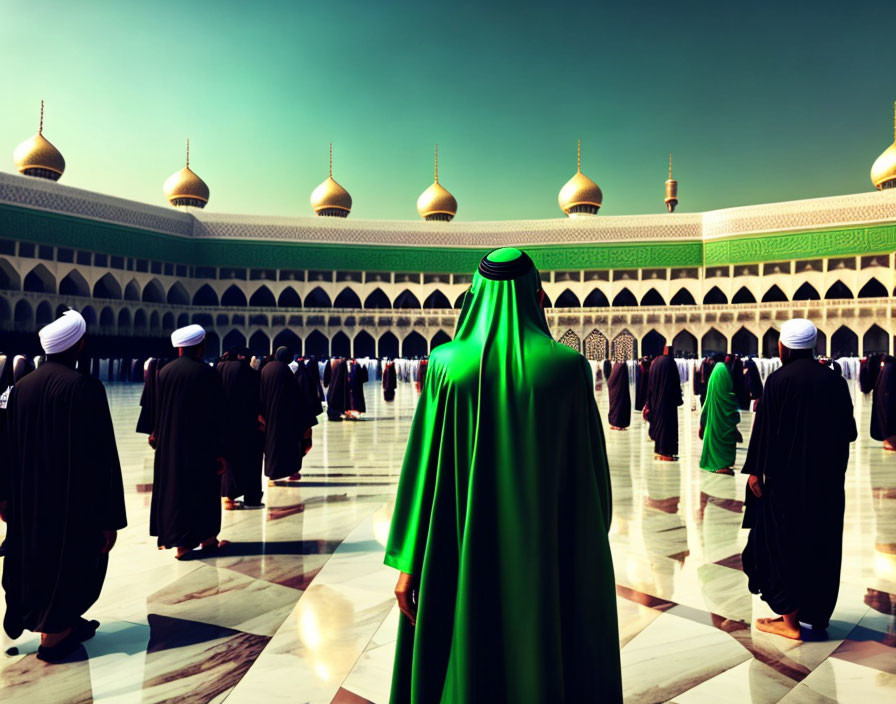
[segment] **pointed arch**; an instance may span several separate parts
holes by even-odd
[[[320,287],[316,287],[308,293],[304,300],[304,306],[307,308],[332,308],[332,303],[328,294]]]
[[[849,356],[858,356],[859,352],[858,345],[858,335],[845,325],[843,325],[835,331],[831,339],[831,348],[832,356],[836,357]]]
[[[247,347],[245,335],[240,331],[236,329],[233,329],[224,336],[222,343],[222,349],[229,350],[235,347]]]
[[[459,295],[455,301],[454,308],[459,310],[462,309],[466,296],[470,289],[464,291]]]
[[[0,325],[5,325],[9,323],[12,319],[12,311],[8,302],[5,298],[0,298]]]
[[[215,326],[215,322],[212,316],[206,313],[193,313],[191,317],[191,323],[201,325],[206,328]],[[223,321],[219,318],[218,328],[224,328],[228,323],[227,316],[223,316]]]
[[[221,353],[221,349],[219,337],[217,333],[213,331],[208,331],[204,340],[205,346],[204,356],[207,358],[215,358],[219,357]]]
[[[683,287],[682,286],[675,294],[670,301],[670,305],[674,306],[689,305],[696,305],[696,301],[690,291]]]
[[[571,290],[567,288],[558,296],[554,303],[554,307],[559,308],[578,308],[582,307],[579,299]]]
[[[174,305],[189,305],[190,299],[188,292],[181,282],[177,281],[169,288],[166,297],[167,303]]]
[[[19,275],[9,262],[5,259],[0,258],[0,290],[19,290],[21,287],[21,281]]]
[[[794,293],[792,300],[796,301],[811,300],[820,300],[820,295],[816,288],[808,282],[803,282]]]
[[[399,357],[399,342],[396,336],[391,331],[387,331],[381,335],[378,341],[378,356],[382,358],[383,357],[395,358]]]
[[[59,294],[69,296],[89,297],[92,293],[89,285],[85,279],[78,271],[73,269],[60,281],[59,288]]]
[[[184,327],[190,324],[189,314],[185,313],[178,314],[176,328]]]
[[[428,344],[425,338],[416,331],[412,331],[409,335],[406,336],[402,342],[402,356],[407,358],[416,357],[422,357],[428,355]]]
[[[48,269],[42,264],[38,264],[31,269],[25,277],[23,287],[24,291],[31,292],[56,294],[56,283],[55,279]]]
[[[148,330],[148,317],[145,310],[141,308],[134,313],[134,319],[133,324],[135,332],[144,332]]]
[[[384,292],[379,288],[375,288],[366,298],[364,302],[364,309],[389,309],[392,307],[391,302]]]
[[[346,287],[338,294],[334,302],[333,307],[347,309],[358,309],[363,308],[359,297],[351,287]]]
[[[131,328],[131,323],[132,321],[130,312],[128,308],[123,308],[119,311],[118,318],[118,327],[119,333],[127,331]]]
[[[854,297],[852,291],[844,284],[839,280],[838,280],[829,287],[825,295],[825,300],[840,299],[853,299]]]
[[[301,297],[292,286],[287,286],[280,294],[277,301],[278,307],[294,308],[298,308],[302,307]]]
[[[157,278],[153,278],[147,283],[142,292],[142,301],[148,303],[166,303],[166,293],[161,283]]]
[[[258,330],[251,335],[248,346],[256,356],[268,356],[271,352],[271,346],[270,339],[265,331]]]
[[[330,356],[329,345],[329,339],[321,332],[314,329],[305,339],[305,355],[310,356],[321,357],[325,358]]]
[[[704,295],[703,302],[704,305],[721,305],[728,304],[728,298],[718,286],[714,286]]]
[[[29,328],[32,326],[34,319],[34,313],[29,301],[22,299],[16,303],[14,310],[14,322],[17,328]]]
[[[665,306],[666,304],[664,299],[660,293],[654,288],[650,288],[643,296],[640,303],[641,306]]]
[[[638,344],[632,333],[626,329],[622,329],[613,339],[611,345],[611,356],[614,361],[623,361],[633,359],[638,356]]]
[[[637,299],[627,287],[625,287],[618,292],[614,298],[612,303],[613,307],[634,307],[638,305]]]
[[[682,330],[673,337],[672,343],[673,353],[675,356],[694,357],[697,355],[698,347],[698,342],[696,336],[686,330]]]
[[[762,298],[762,302],[782,302],[787,301],[787,297],[781,288],[776,284],[774,284],[766,291]]]
[[[755,297],[751,290],[745,286],[741,286],[732,298],[732,304],[752,304],[757,302]]]
[[[130,301],[139,302],[141,299],[141,294],[139,285],[135,279],[131,279],[125,287],[124,295],[124,299]]]
[[[221,297],[221,307],[246,307],[248,304],[245,294],[236,284],[231,284],[224,292]]]
[[[888,345],[888,336],[885,330],[875,323],[867,330],[863,336],[861,354],[866,355],[875,353],[882,354],[887,354],[889,350]]]
[[[701,348],[703,356],[714,354],[723,354],[727,352],[728,348],[728,340],[723,334],[714,328],[712,328],[701,338]]]
[[[447,297],[439,290],[434,290],[425,300],[423,306],[424,309],[446,309],[450,310],[452,307]]]
[[[641,345],[641,355],[657,356],[661,355],[666,344],[666,337],[654,329],[652,329],[642,338]]]
[[[580,337],[571,329],[565,332],[558,340],[559,343],[576,351],[581,352],[582,343]]]
[[[213,307],[219,307],[219,300],[217,295],[213,288],[208,284],[203,284],[196,292],[193,297],[192,303],[194,306]]]
[[[362,358],[367,357],[372,358],[376,358],[376,342],[373,337],[367,331],[361,330],[355,337],[353,341],[353,353],[356,358]]]
[[[758,355],[759,347],[759,338],[745,327],[741,327],[732,337],[731,351],[742,356],[754,356]]]
[[[102,328],[110,331],[115,328],[116,321],[114,311],[108,306],[102,309],[100,314],[99,323]]]
[[[160,317],[158,311],[154,310],[150,313],[149,326],[150,331],[159,331],[161,326],[160,325]]]
[[[888,297],[888,291],[876,278],[872,277],[860,290],[858,294],[858,298],[884,298]]]
[[[609,350],[609,343],[606,336],[600,330],[594,329],[585,337],[584,344],[585,356],[591,360],[603,360],[608,358]]]
[[[598,288],[594,288],[584,300],[583,307],[588,308],[609,307],[610,303],[605,293]]]
[[[175,330],[175,315],[171,312],[166,312],[162,319],[162,329],[167,332]]]
[[[351,357],[351,342],[347,335],[343,331],[338,331],[333,337],[331,341],[331,355],[339,357]]]
[[[393,304],[393,309],[420,309],[421,307],[420,303],[416,296],[409,290],[405,289],[396,298]]]
[[[445,332],[439,329],[433,337],[430,343],[430,351],[431,351],[444,344],[451,342],[451,337]]]
[[[302,339],[292,330],[287,329],[281,331],[275,336],[270,348],[274,351],[281,347],[286,347],[292,355],[301,355],[303,350]]]
[[[770,328],[763,334],[762,345],[763,355],[767,357],[775,357],[779,356],[778,344],[780,333],[776,328]]]
[[[274,296],[270,289],[265,285],[261,285],[251,296],[249,300],[249,306],[254,307],[276,307],[276,301]]]
[[[120,300],[122,297],[122,289],[119,283],[111,273],[106,273],[96,282],[93,288],[93,298],[99,298]]]
[[[35,318],[35,323],[38,328],[42,327],[52,322],[55,318],[51,304],[46,301],[42,301],[37,306]]]

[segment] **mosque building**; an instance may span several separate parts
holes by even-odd
[[[64,186],[65,159],[44,134],[42,105],[39,132],[14,149],[15,174],[0,173],[0,330],[14,349],[37,351],[35,331],[69,306],[81,311],[89,323],[94,354],[126,356],[139,344],[145,354],[168,354],[170,330],[193,321],[207,327],[210,354],[244,343],[260,354],[284,343],[305,355],[421,356],[452,338],[462,297],[482,254],[508,244],[525,248],[542,272],[549,326],[557,339],[596,359],[658,353],[666,343],[685,356],[730,350],[742,354],[775,354],[779,324],[795,315],[812,319],[819,329],[818,353],[836,355],[892,352],[896,330],[896,141],[872,165],[873,192],[690,213],[675,212],[680,199],[670,160],[662,213],[627,216],[601,216],[602,189],[583,172],[580,143],[577,170],[559,192],[560,218],[529,221],[453,222],[459,203],[439,180],[437,147],[433,181],[417,200],[421,221],[363,220],[351,215],[352,195],[333,178],[332,144],[328,178],[311,193],[311,215],[291,217],[230,215],[208,210],[210,187],[191,167],[188,142],[185,166],[164,182],[165,208]]]

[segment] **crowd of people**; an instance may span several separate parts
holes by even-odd
[[[400,571],[396,595],[401,613],[391,701],[529,701],[622,701],[613,566],[608,535],[612,517],[612,492],[604,433],[596,405],[592,367],[580,354],[554,341],[547,326],[539,275],[530,258],[519,250],[503,249],[484,257],[464,302],[455,338],[421,361],[298,358],[284,346],[261,360],[244,348],[233,348],[212,363],[204,359],[205,329],[195,324],[172,333],[173,360],[146,360],[137,432],[146,434],[154,455],[150,534],[179,560],[226,553],[221,511],[263,507],[264,482],[300,481],[303,459],[312,448],[312,432],[325,410],[330,421],[357,419],[365,412],[364,382],[380,380],[385,403],[394,401],[398,380],[414,381],[421,394],[409,435],[385,561]],[[4,630],[15,639],[26,629],[42,635],[38,658],[58,663],[95,634],[99,624],[83,617],[99,596],[117,533],[127,525],[121,470],[105,388],[100,380],[80,367],[87,325],[80,313],[68,311],[38,333],[46,355],[35,371],[25,358],[0,357],[0,515],[8,525],[3,581],[7,604]],[[802,638],[801,624],[823,633],[833,612],[839,588],[846,466],[856,433],[852,396],[835,362],[814,357],[817,331],[810,321],[797,318],[782,325],[779,346],[781,367],[763,379],[754,360],[733,355],[709,356],[692,367],[694,396],[700,398],[701,469],[733,475],[742,413],[755,414],[742,474],[747,475],[744,527],[751,530],[742,559],[751,592],[761,595],[778,617],[757,620],[756,628],[789,638]],[[637,361],[633,383],[623,361],[599,369],[608,381],[610,431],[629,428],[632,406],[645,418],[657,461],[677,460],[683,376],[668,347],[662,355]],[[859,373],[860,390],[873,394],[870,435],[890,451],[896,444],[896,359],[889,355],[864,358]],[[549,578],[529,580],[533,565],[552,565]]]

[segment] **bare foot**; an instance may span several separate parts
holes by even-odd
[[[230,543],[226,540],[218,540],[217,538],[213,538],[200,544],[203,551],[208,551],[210,552],[218,550],[224,547]]]
[[[232,499],[225,497],[222,502],[224,510],[235,510],[237,507],[237,502]]]
[[[782,616],[775,618],[760,618],[756,620],[756,628],[761,631],[800,641],[800,631],[799,627],[793,627],[787,624]]]
[[[58,644],[66,638],[72,633],[72,628],[69,628],[61,632],[55,633],[41,633],[40,636],[41,645],[45,647],[52,647]]]
[[[175,559],[182,560],[188,555],[192,552],[192,548],[188,548],[178,547],[175,555]]]
[[[734,474],[732,468],[728,467],[727,468],[723,468],[716,471],[715,473],[718,474],[733,476]]]
[[[672,456],[665,455],[659,454],[655,454],[655,460],[659,461],[668,462],[676,461],[676,457]]]

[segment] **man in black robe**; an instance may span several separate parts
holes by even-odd
[[[262,508],[262,469],[263,435],[260,426],[260,373],[250,366],[252,352],[245,348],[232,348],[216,366],[225,393],[224,419],[227,430],[224,454],[227,461],[227,469],[222,479],[222,493],[225,510],[232,510],[238,507],[236,499],[243,497],[243,508]]]
[[[732,354],[728,354],[725,358],[725,363],[732,378],[733,390],[738,403],[738,407],[742,410],[747,410],[750,405],[750,400],[749,393],[746,386],[746,380],[744,374],[744,367],[743,362],[738,355]]]
[[[136,428],[136,432],[150,435],[153,429],[155,418],[158,395],[158,375],[160,367],[160,360],[152,358],[145,363],[144,374],[144,386],[140,401],[140,411]]]
[[[394,401],[397,384],[397,378],[395,366],[395,361],[390,359],[386,361],[383,370],[382,384],[384,401],[389,402]]]
[[[680,377],[677,365],[671,354],[671,349],[667,345],[664,349],[664,354],[656,358],[651,364],[647,384],[643,416],[649,423],[649,437],[655,441],[655,459],[662,461],[672,461],[678,458],[678,407],[683,403]]]
[[[296,367],[294,372],[303,396],[308,401],[312,415],[316,417],[323,413],[322,400],[318,390],[320,382],[320,376],[317,370],[317,362],[313,362],[314,372],[312,374],[311,368],[304,359],[300,358],[296,362]]]
[[[218,540],[221,524],[221,476],[226,470],[226,452],[225,394],[220,378],[213,368],[203,362],[205,330],[196,324],[177,329],[171,336],[172,345],[178,349],[179,357],[163,367],[158,376],[158,400],[153,431],[148,441],[155,450],[154,475],[150,519],[150,534],[158,537],[158,549],[177,548],[176,559],[185,559],[198,545],[208,554],[216,551],[226,543]]]
[[[623,361],[617,361],[613,367],[607,383],[609,400],[608,422],[612,430],[624,430],[629,427],[631,415],[631,397],[629,385],[629,377],[627,363]]]
[[[303,457],[311,446],[311,428],[318,423],[312,409],[312,398],[303,396],[298,380],[288,365],[292,356],[287,348],[279,347],[273,359],[267,362],[261,371],[260,399],[265,431],[264,446],[264,473],[272,481],[287,478],[299,480]]]
[[[896,451],[896,358],[890,355],[885,355],[882,359],[882,363],[873,389],[871,423],[871,437],[875,440],[883,442],[883,448],[888,451]]]
[[[752,404],[752,408],[754,412],[762,395],[763,386],[760,373],[758,367],[752,358],[748,358],[744,360],[744,369],[747,391]]]
[[[348,368],[347,361],[343,358],[333,358],[325,368],[324,384],[327,388],[326,398],[328,419],[332,421],[340,421],[350,406]]]
[[[4,560],[3,581],[7,605],[4,627],[10,638],[18,638],[25,629],[42,634],[37,658],[50,662],[60,662],[94,634],[100,623],[81,618],[100,596],[108,564],[108,554],[116,542],[117,531],[126,526],[123,486],[110,411],[102,382],[75,369],[77,358],[85,343],[86,322],[76,311],[69,311],[40,331],[40,342],[49,356],[38,370],[18,380],[7,402],[9,449],[6,481],[0,482],[0,514],[8,524],[7,554]]]
[[[778,343],[783,366],[768,377],[757,411],[743,472],[749,475],[744,526],[751,529],[742,558],[751,593],[759,594],[780,617],[757,619],[757,629],[800,640],[800,621],[820,631],[827,627],[838,597],[842,546],[845,473],[851,444],[857,435],[850,394],[845,380],[813,359],[817,331],[810,321],[796,318],[783,325]]]
[[[361,414],[366,413],[366,401],[364,393],[364,383],[368,381],[368,373],[366,368],[356,360],[352,359],[348,365],[349,373],[349,382],[348,386],[349,400],[349,406],[346,412],[346,417],[353,420],[357,420]]]
[[[649,371],[652,363],[648,357],[642,357],[638,362],[635,371],[635,411],[643,411],[646,399],[649,376]]]

